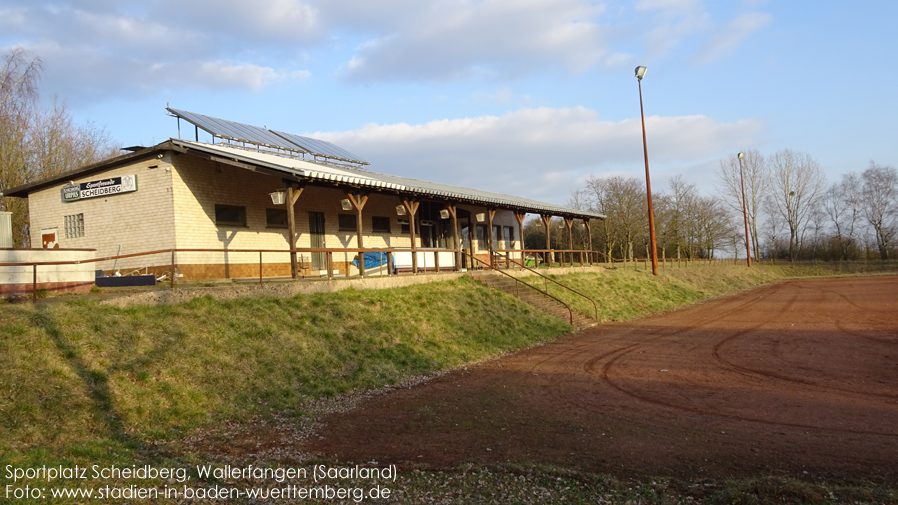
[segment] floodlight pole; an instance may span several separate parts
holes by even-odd
[[[742,202],[744,219],[745,233],[745,239],[747,258],[747,266],[751,268],[751,255],[749,243],[749,236],[747,218],[746,202],[744,186],[743,166],[742,161],[745,153],[739,152],[738,156],[740,168],[740,179],[742,195]]]
[[[652,197],[649,170],[649,164],[647,150],[643,103],[641,89],[641,81],[647,68],[643,66],[638,66],[635,71],[639,87],[640,108],[642,127],[646,176],[647,190],[647,199],[649,227],[651,247],[652,271],[654,276],[659,276],[658,267],[657,250],[655,230]]]

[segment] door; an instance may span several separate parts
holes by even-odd
[[[309,212],[310,247],[313,249],[326,247],[325,240],[325,229],[324,214],[321,212]],[[312,270],[321,270],[326,269],[326,253],[312,253],[311,257],[312,263]]]
[[[42,248],[49,249],[53,248],[58,249],[59,245],[57,237],[58,229],[56,228],[49,229],[41,229],[42,241]]]

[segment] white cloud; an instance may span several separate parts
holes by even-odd
[[[718,60],[723,57],[733,53],[742,41],[754,32],[768,25],[773,20],[770,15],[763,13],[749,13],[738,17],[720,29],[718,33],[706,42],[694,56],[694,62],[699,65],[706,65]]]
[[[701,0],[639,0],[636,4],[635,11],[651,11],[658,10],[671,12],[680,11],[692,11],[701,8]]]
[[[353,131],[309,134],[333,142],[372,162],[371,170],[473,188],[490,189],[559,204],[564,202],[584,174],[616,171],[638,176],[643,169],[641,124],[637,118],[616,122],[601,120],[596,112],[582,107],[521,109],[504,115],[433,121],[419,125],[399,124],[382,125],[370,124]],[[752,145],[765,126],[757,120],[743,120],[732,123],[721,123],[705,116],[659,117],[646,117],[650,158],[662,170],[697,158],[718,157],[731,150],[733,145]]]
[[[28,45],[47,61],[47,77],[65,98],[102,97],[173,88],[241,89],[258,90],[282,80],[307,78],[306,64],[315,65],[319,72],[352,81],[394,81],[403,85],[471,79],[491,82],[489,86],[499,90],[491,99],[496,103],[518,106],[529,104],[526,94],[516,96],[501,88],[523,76],[583,73],[591,69],[616,71],[637,61],[643,65],[671,53],[691,37],[707,37],[715,26],[700,0],[639,0],[607,9],[601,0],[386,0],[261,0],[248,7],[243,0],[219,0],[213,7],[200,0],[159,0],[151,2],[100,0],[58,0],[49,4],[27,0],[8,0],[0,9],[0,43]],[[749,14],[728,23],[694,58],[703,65],[730,53],[743,39],[770,20],[765,14]],[[177,79],[162,74],[161,69],[184,70]],[[700,38],[690,40],[690,48],[701,43]]]
[[[549,67],[560,68],[571,73],[581,72],[603,60],[609,53],[602,28],[595,21],[604,9],[581,0],[522,1],[518,0],[487,0],[480,2],[456,1],[434,2],[428,10],[416,10],[413,16],[400,16],[406,23],[359,46],[355,55],[343,67],[341,75],[349,79],[376,80],[406,79],[439,81],[471,76],[515,75]]]
[[[252,64],[220,60],[213,61],[191,60],[154,62],[136,58],[118,59],[110,66],[110,55],[89,46],[63,46],[53,43],[46,43],[35,46],[25,46],[31,51],[41,56],[47,66],[41,88],[52,94],[57,94],[63,89],[69,90],[65,98],[95,98],[108,97],[107,89],[122,89],[131,94],[148,94],[175,88],[197,88],[214,90],[227,89],[241,89],[249,91],[257,91],[274,82],[303,80],[309,77],[309,72],[304,70],[290,71]],[[83,90],[81,96],[71,90]]]
[[[239,0],[221,0],[210,10],[208,3],[189,0],[152,2],[148,3],[95,1],[74,2],[62,0],[53,4],[25,3],[0,9],[0,27],[20,45],[30,48],[46,61],[45,89],[67,88],[63,96],[77,100],[86,96],[105,97],[115,94],[158,91],[164,88],[183,88],[198,87],[213,89],[231,88],[257,90],[274,82],[306,79],[310,73],[306,70],[295,70],[296,60],[288,61],[285,69],[257,63],[280,51],[288,51],[294,55],[302,53],[301,49],[284,50],[285,44],[323,39],[316,9],[299,0],[260,0],[249,7]]]

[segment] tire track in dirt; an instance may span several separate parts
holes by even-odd
[[[390,461],[407,467],[454,468],[463,463],[546,464],[625,476],[641,472],[654,475],[726,476],[808,471],[849,477],[898,476],[898,404],[893,396],[898,368],[880,349],[893,349],[889,343],[852,336],[842,328],[877,336],[898,328],[898,316],[870,324],[862,308],[874,296],[879,309],[898,301],[898,288],[870,290],[864,278],[837,281],[790,281],[634,322],[600,326],[412,388],[370,399],[354,412],[327,417],[317,439],[306,447],[340,461]],[[827,291],[844,291],[853,305]]]

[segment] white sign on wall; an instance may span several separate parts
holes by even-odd
[[[127,175],[119,177],[112,177],[100,180],[67,185],[62,188],[63,201],[70,202],[83,199],[107,196],[123,193],[137,191],[137,179],[136,175]]]

